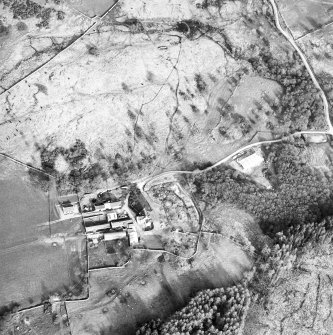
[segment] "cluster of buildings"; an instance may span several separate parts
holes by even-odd
[[[74,217],[79,215],[82,216],[83,223],[87,237],[93,241],[98,241],[102,238],[105,241],[109,241],[127,238],[131,246],[139,243],[139,239],[136,227],[135,226],[135,218],[131,218],[128,212],[123,208],[125,204],[106,192],[97,195],[97,198],[92,194],[87,194],[79,201],[77,195],[72,195],[60,198],[59,202],[63,217],[66,218]],[[138,217],[138,219],[142,220],[146,219],[143,217]]]

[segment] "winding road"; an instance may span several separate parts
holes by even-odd
[[[278,7],[275,2],[275,0],[267,0],[271,5],[273,10],[275,21],[276,27],[281,33],[290,43],[297,52],[301,58],[305,66],[308,71],[313,82],[315,86],[319,91],[323,102],[324,110],[327,126],[328,130],[318,131],[302,131],[291,134],[275,140],[260,141],[245,146],[237,150],[231,154],[223,158],[217,162],[213,165],[202,170],[187,171],[183,171],[179,170],[173,171],[163,172],[154,176],[143,178],[136,183],[140,190],[144,192],[150,186],[152,182],[158,178],[172,176],[176,174],[196,174],[208,171],[220,165],[225,163],[239,153],[254,147],[266,144],[278,143],[291,137],[304,134],[318,134],[329,135],[333,136],[333,127],[330,119],[329,112],[329,106],[327,98],[316,77],[307,59],[293,38],[289,33],[284,31],[280,23],[279,15],[283,18],[279,11]]]
[[[281,26],[279,18],[279,14],[282,17],[276,4],[275,0],[268,0],[270,3],[272,7],[274,14],[276,26],[278,29],[284,36],[292,45],[297,52],[301,58],[304,64],[310,75],[313,82],[316,87],[320,92],[321,97],[323,101],[324,108],[324,112],[326,117],[328,128],[327,134],[333,135],[333,128],[330,120],[329,113],[329,107],[327,99],[325,94],[319,83],[316,78],[312,69],[304,54],[299,47],[293,38],[289,33],[284,31]]]
[[[274,0],[267,0],[271,5],[273,10],[276,26],[281,33],[290,43],[300,56],[315,86],[319,90],[323,103],[325,116],[328,130],[318,131],[301,131],[282,137],[279,139],[255,142],[242,147],[231,154],[221,159],[213,165],[202,170],[186,171],[179,170],[163,172],[156,175],[145,178],[136,182],[137,186],[148,201],[149,197],[146,191],[150,188],[153,182],[160,178],[167,178],[169,177],[174,178],[175,175],[180,174],[197,174],[209,171],[230,160],[236,155],[244,151],[254,147],[266,144],[271,144],[281,142],[291,137],[298,136],[305,134],[310,134],[333,135],[333,128],[329,114],[329,105],[325,94],[314,74],[312,69],[301,49],[298,46],[289,32],[285,32],[281,26],[279,16],[282,17]],[[196,254],[200,238],[203,220],[204,220],[200,209],[194,201],[194,205],[200,214],[200,229],[198,232],[198,238],[194,254],[190,258]]]

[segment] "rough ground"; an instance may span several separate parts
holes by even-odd
[[[279,83],[255,75],[248,59],[257,57],[260,49],[267,49],[282,61],[294,63],[292,47],[276,30],[269,18],[269,7],[258,0],[245,4],[240,1],[226,1],[220,9],[212,3],[205,9],[192,0],[184,1],[152,1],[146,4],[120,1],[104,19],[89,30],[95,21],[62,3],[54,7],[65,12],[65,17],[60,21],[52,14],[48,27],[36,28],[34,18],[24,20],[28,26],[22,33],[16,26],[21,21],[13,18],[8,7],[1,15],[2,20],[9,30],[0,36],[1,41],[5,47],[0,55],[3,76],[0,85],[5,90],[40,66],[47,64],[0,96],[1,111],[0,136],[1,150],[37,166],[49,164],[50,172],[68,174],[73,167],[59,152],[59,148],[70,148],[78,138],[84,143],[88,154],[82,162],[83,169],[96,163],[91,180],[98,186],[104,186],[167,169],[192,166],[196,162],[203,163],[215,161],[250,141],[257,131],[269,131],[274,127],[276,132],[287,131],[286,126],[278,122],[278,118],[269,106],[268,101],[278,101],[281,90]],[[86,34],[79,38],[87,30]]]
[[[145,322],[151,318],[166,317],[186,303],[194,292],[205,288],[218,287],[231,284],[241,279],[244,272],[252,268],[251,259],[239,248],[226,239],[222,239],[217,236],[203,236],[199,248],[198,255],[189,261],[175,258],[176,257],[158,252],[136,251],[131,261],[125,268],[96,270],[90,272],[90,296],[88,300],[67,303],[67,307],[71,329],[73,335],[103,334],[127,335],[135,333],[136,326]]]
[[[269,294],[266,305],[255,303],[251,305],[244,329],[244,335],[279,335],[317,335],[332,334],[333,328],[332,310],[333,306],[332,289],[333,284],[332,251],[332,246],[326,245],[310,252],[301,259],[298,270],[296,270],[282,280],[276,286]]]

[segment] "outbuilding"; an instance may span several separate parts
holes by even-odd
[[[90,223],[85,223],[85,229],[87,233],[93,233],[98,231],[107,230],[105,229],[110,229],[110,224],[108,222],[99,224],[97,224],[93,222],[88,222]]]
[[[129,224],[133,223],[132,222],[132,220],[127,218],[123,218],[125,219],[121,219],[114,221],[112,221],[110,222],[112,229],[123,228],[128,228]]]
[[[95,210],[99,211],[103,211],[105,209],[105,205],[103,204],[95,204]]]
[[[138,244],[139,242],[139,240],[137,232],[135,229],[136,228],[131,228],[133,229],[128,229],[129,241],[130,245]]]
[[[106,209],[111,209],[111,210],[113,209],[114,210],[122,208],[122,201],[118,201],[114,202],[110,202],[104,203]]]
[[[115,232],[108,232],[104,234],[104,240],[107,241],[115,240],[125,238],[127,237],[126,231],[117,231]]]

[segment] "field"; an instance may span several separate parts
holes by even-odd
[[[50,235],[46,228],[39,231],[38,227],[42,224],[59,219],[55,206],[56,194],[52,180],[48,183],[50,188],[48,193],[43,192],[32,184],[29,178],[29,174],[26,168],[14,162],[7,158],[0,157],[0,188],[2,192],[0,194],[1,207],[0,224],[0,250],[26,243],[29,243],[35,240],[40,236]]]
[[[236,140],[240,140],[244,135],[244,128],[242,131],[241,122],[248,124],[249,130],[253,124],[257,124],[254,131],[269,131],[272,126],[282,129],[278,124],[276,119],[270,115],[272,111],[267,102],[268,99],[273,100],[277,99],[281,92],[281,86],[274,81],[251,75],[243,75],[236,85],[230,82],[226,81],[219,83],[213,88],[209,98],[209,119],[206,125],[205,131],[210,134],[216,141],[223,132],[230,143]],[[226,113],[224,114],[220,111],[229,106],[229,109],[238,119],[232,118]],[[272,121],[271,126],[267,126],[269,121]],[[248,131],[253,134],[253,130]]]
[[[44,334],[53,335],[65,335],[69,334],[66,329],[65,325],[58,322],[53,322],[53,315],[49,312],[44,311],[44,306],[40,306],[26,311],[17,313],[12,316],[10,320],[6,324],[6,328],[2,334],[5,335],[21,335],[36,334],[40,335]]]
[[[108,266],[122,266],[129,258],[129,251],[128,238],[121,239],[112,241],[99,241],[97,245],[92,245],[94,244],[89,245],[88,254],[89,252],[89,269],[93,269]]]
[[[78,10],[86,15],[90,17],[100,16],[104,14],[114,3],[116,1],[110,0],[97,0],[93,1],[87,0],[71,0],[67,5]]]
[[[24,307],[40,303],[44,299],[48,298],[50,294],[57,292],[65,296],[69,295],[84,295],[84,275],[86,270],[85,263],[85,238],[53,238],[43,242],[39,241],[17,247],[7,249],[1,252],[0,264],[1,268],[0,281],[0,300],[1,306],[6,305],[13,301],[19,303],[20,307]],[[56,243],[55,247],[51,243]]]
[[[251,267],[251,261],[243,251],[227,240],[211,236],[203,236],[196,256],[189,261],[178,259],[176,257],[158,252],[136,251],[129,264],[124,268],[98,270],[89,272],[90,294],[89,300],[67,303],[67,307],[71,329],[73,335],[82,335],[107,333],[129,335],[135,333],[136,326],[152,318],[165,317],[185,304],[193,293],[201,289],[215,287],[230,284],[240,279],[245,271]]]
[[[304,35],[312,32],[328,24],[332,23],[333,19],[333,3],[330,1],[297,0],[291,1],[287,0],[279,0],[278,2],[281,13],[286,21],[293,34],[295,38],[299,38]]]
[[[2,191],[0,195],[1,206],[0,227],[0,264],[1,268],[0,279],[0,306],[6,305],[13,301],[24,307],[37,304],[54,292],[65,294],[79,295],[84,294],[84,275],[86,271],[86,243],[82,231],[80,218],[71,219],[60,221],[55,207],[57,196],[54,180],[44,177],[43,187],[49,190],[45,192],[41,190],[41,185],[36,183],[36,179],[27,168],[7,158],[0,157],[0,187]]]

